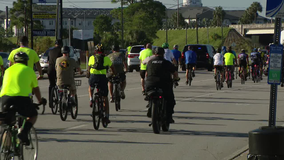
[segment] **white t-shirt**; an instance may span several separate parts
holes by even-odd
[[[214,60],[214,65],[217,66],[223,66],[223,58],[224,58],[222,54],[220,53],[216,53],[213,58]]]
[[[171,50],[167,49],[165,49],[165,51],[164,58],[172,63],[174,58],[174,56]]]

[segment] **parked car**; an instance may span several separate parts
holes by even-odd
[[[188,52],[188,46],[191,46],[194,52],[195,51],[197,55],[197,64],[196,64],[198,68],[207,68],[208,71],[212,71],[213,69],[213,57],[216,52],[213,46],[209,45],[193,44],[189,44],[184,47],[182,54],[182,62],[183,70],[185,70],[185,59],[184,54],[187,50]]]
[[[128,70],[129,72],[133,72],[134,68],[136,71],[140,71],[140,59],[139,61],[140,51],[142,51],[144,49],[144,45],[135,45],[134,47],[133,45],[130,51],[130,52],[127,57],[128,57],[127,60]]]
[[[42,70],[43,74],[46,73],[47,73],[48,65],[49,67],[48,57],[49,51],[55,47],[52,47],[49,49],[44,53],[40,55],[40,63]],[[70,58],[73,58],[78,64],[78,60],[79,58],[77,53],[75,54],[74,48],[72,46],[68,46],[70,47]]]
[[[9,53],[4,52],[0,52],[0,56],[2,57],[3,61],[3,66],[6,70],[9,66],[9,60],[8,62]]]

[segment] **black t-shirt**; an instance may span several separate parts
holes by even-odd
[[[51,72],[55,72],[55,68],[56,60],[57,58],[62,56],[61,49],[61,47],[57,46],[59,47],[56,47],[50,50],[48,56],[49,65],[48,70],[49,74]]]
[[[167,84],[172,82],[171,73],[172,75],[175,71],[175,68],[173,64],[170,62],[164,59],[164,57],[161,57],[157,56],[149,61],[147,65],[147,81],[155,83],[155,82],[163,84]]]

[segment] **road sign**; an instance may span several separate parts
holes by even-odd
[[[45,29],[43,30],[33,30],[33,36],[55,36],[55,29],[51,29],[49,30]]]
[[[56,0],[34,0],[31,2],[36,3],[56,3],[58,1]]]
[[[284,15],[284,0],[267,0],[266,15],[268,17],[283,17]]]
[[[270,57],[269,68],[268,83],[271,84],[275,84],[279,85],[281,83],[281,79],[282,63],[283,49],[283,45],[271,45],[270,48]]]

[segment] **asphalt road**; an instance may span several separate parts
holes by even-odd
[[[153,133],[152,128],[148,126],[151,120],[146,117],[146,104],[141,93],[139,72],[127,73],[127,80],[126,99],[122,101],[122,110],[118,112],[115,111],[114,104],[110,104],[111,112],[110,118],[111,122],[108,128],[100,128],[98,131],[93,129],[92,120],[90,115],[89,98],[87,90],[88,83],[86,78],[82,78],[82,86],[78,87],[79,105],[79,114],[76,120],[73,120],[69,114],[66,122],[61,121],[59,115],[52,115],[51,111],[48,107],[45,115],[40,115],[37,122],[36,127],[39,139],[39,160],[46,160],[56,159],[65,160],[92,159],[103,160],[154,160],[158,159],[167,160],[220,160],[227,159],[231,157],[247,145],[249,131],[268,124],[269,94],[270,88],[266,81],[266,77],[262,82],[255,84],[249,80],[245,85],[240,85],[240,79],[235,80],[231,89],[224,88],[220,91],[215,90],[215,83],[213,79],[213,72],[198,70],[191,87],[185,85],[184,73],[180,73],[181,80],[180,86],[175,89],[175,94],[177,103],[174,116],[175,124],[171,124],[169,132],[162,132],[158,135]],[[284,119],[284,108],[282,108],[284,92],[280,87],[278,97],[277,124],[282,126]],[[40,80],[40,87],[44,97],[47,97],[48,85],[48,79]]]

